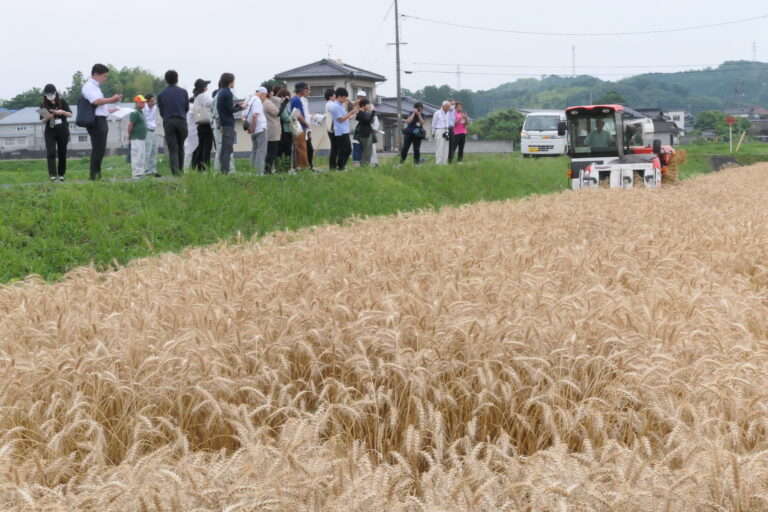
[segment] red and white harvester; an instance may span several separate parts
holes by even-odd
[[[636,188],[659,188],[663,182],[676,180],[676,165],[681,158],[675,158],[676,152],[672,146],[662,146],[660,140],[652,140],[653,121],[621,105],[591,105],[566,108],[566,121],[557,128],[561,135],[567,134],[571,163],[568,176],[572,189],[595,188],[599,187],[629,189]]]

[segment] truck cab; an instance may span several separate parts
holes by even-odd
[[[559,133],[567,134],[571,164],[568,173],[571,188],[576,189],[601,187],[629,189],[638,187],[655,188],[661,186],[663,170],[662,161],[667,162],[675,151],[668,147],[662,148],[658,140],[647,146],[633,146],[632,144],[643,144],[645,140],[646,121],[626,114],[623,105],[591,105],[567,108],[565,112],[566,121],[564,126],[559,126]]]
[[[524,158],[542,156],[556,156],[565,155],[567,151],[567,139],[565,134],[560,134],[558,130],[559,124],[566,120],[565,112],[560,110],[542,110],[529,112],[525,118],[521,133],[521,152]]]

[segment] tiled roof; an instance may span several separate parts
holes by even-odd
[[[386,80],[384,76],[338,61],[330,59],[323,59],[319,61],[276,74],[275,79],[282,80],[303,79],[333,77],[343,77],[360,78],[378,82],[382,82]]]
[[[378,97],[379,102],[374,105],[375,110],[383,114],[397,115],[397,97]],[[418,100],[412,97],[406,97],[401,97],[401,114],[410,114],[413,110],[414,105]],[[423,114],[426,117],[432,116],[440,107],[422,101],[424,107]]]

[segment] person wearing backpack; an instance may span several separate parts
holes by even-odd
[[[118,109],[108,107],[107,105],[121,102],[121,94],[116,94],[109,98],[105,98],[100,88],[108,79],[109,68],[102,64],[95,64],[92,68],[90,79],[85,82],[82,89],[82,95],[95,109],[94,113],[95,117],[94,123],[86,128],[91,141],[92,150],[90,157],[90,166],[89,181],[101,179],[101,168],[106,149],[108,130],[107,117]]]

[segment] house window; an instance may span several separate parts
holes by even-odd
[[[11,146],[15,145],[15,139],[9,138],[5,140],[5,145],[7,146]]]
[[[310,84],[310,97],[324,97],[325,91],[327,89],[331,89],[331,88],[335,89],[333,84]]]
[[[78,142],[83,143],[88,142],[88,136],[86,135],[79,135],[78,138]]]

